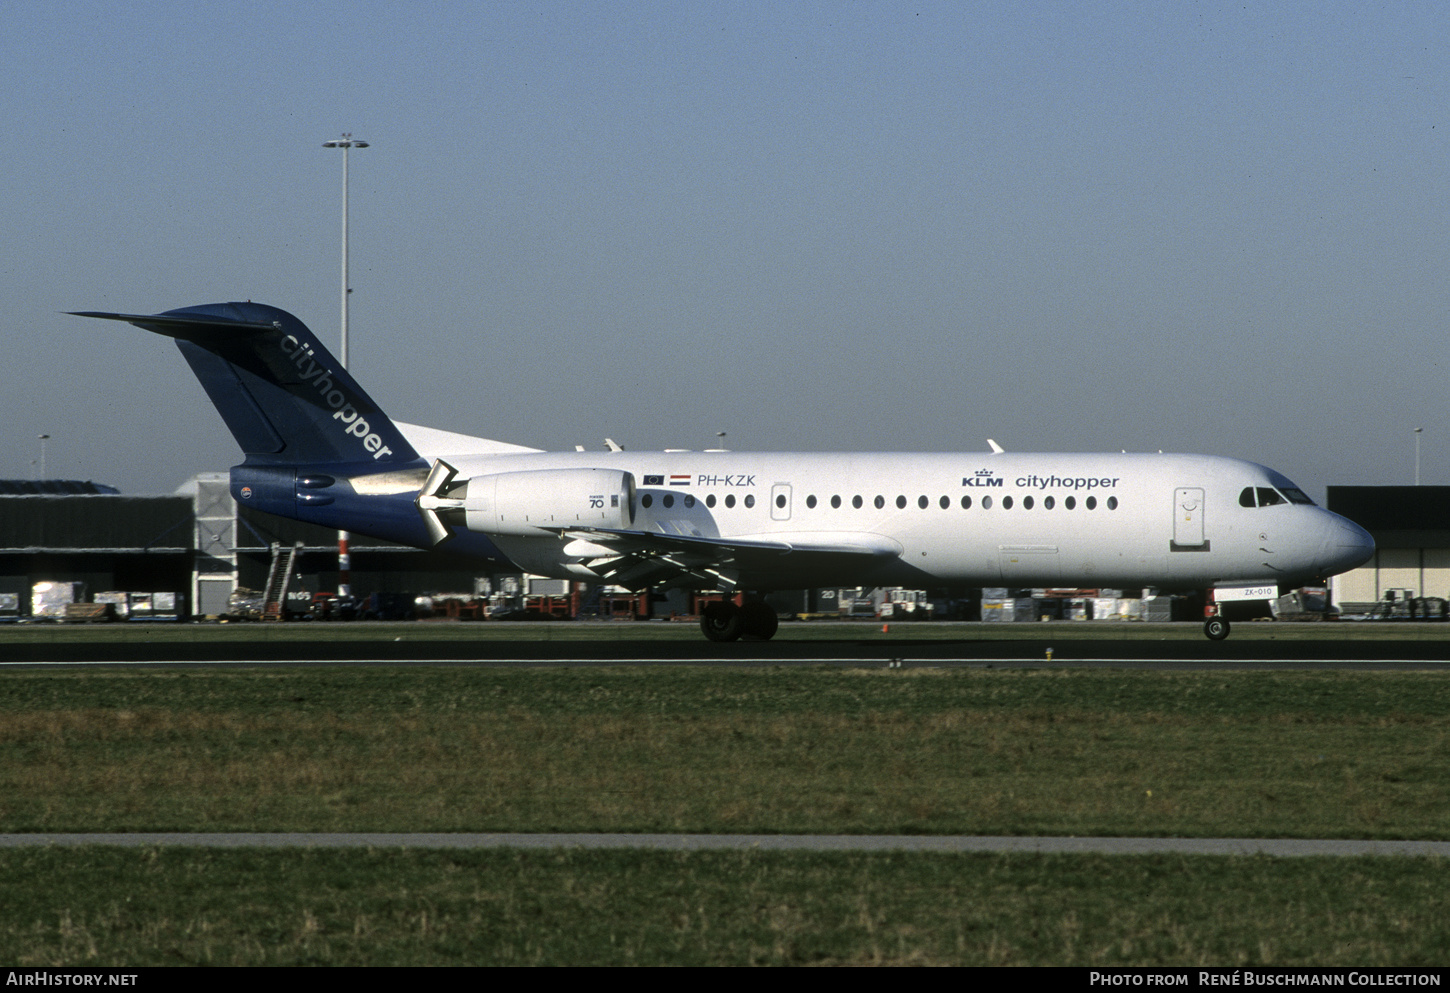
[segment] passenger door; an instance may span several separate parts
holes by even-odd
[[[1175,548],[1192,549],[1196,550],[1206,546],[1204,523],[1204,489],[1196,487],[1181,487],[1174,490],[1174,525],[1172,542]]]

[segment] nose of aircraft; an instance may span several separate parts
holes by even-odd
[[[1318,571],[1325,575],[1333,575],[1348,571],[1368,561],[1375,552],[1375,542],[1371,535],[1361,527],[1344,518],[1332,514],[1332,520],[1328,521],[1317,559]]]

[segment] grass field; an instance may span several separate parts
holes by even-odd
[[[1443,860],[1049,855],[871,855],[850,853],[562,851],[255,851],[172,849],[38,850],[0,851],[7,896],[0,918],[0,959],[13,966],[70,964],[185,965],[1220,965],[1438,965],[1450,958],[1450,867]]]
[[[1411,838],[1450,839],[1450,687],[1439,673],[1032,670],[737,669],[662,666],[606,669],[290,668],[160,671],[6,671],[0,699],[0,831],[200,830],[830,832]],[[252,852],[83,848],[0,852],[0,878],[11,895],[0,912],[0,956],[11,963],[326,962],[1226,964],[1435,963],[1448,958],[1444,860],[604,852]]]
[[[790,832],[1450,838],[1450,685],[1439,674],[787,669],[648,667],[595,670],[398,667],[148,672],[8,672],[0,704],[0,831],[196,830]]]

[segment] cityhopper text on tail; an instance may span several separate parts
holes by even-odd
[[[231,492],[240,503],[273,514],[422,548],[443,547],[536,574],[640,589],[674,587],[742,594],[706,609],[700,626],[711,640],[767,639],[777,630],[777,616],[761,597],[769,591],[834,586],[895,586],[926,590],[1001,587],[1151,587],[1167,591],[1214,590],[1216,600],[1276,597],[1281,589],[1315,583],[1363,563],[1374,553],[1373,539],[1356,524],[1316,506],[1293,482],[1267,467],[1235,459],[1185,454],[910,453],[548,452],[391,421],[301,321],[280,309],[250,302],[211,304],[146,315],[85,312],[77,315],[123,321],[174,339],[246,456],[231,472]],[[1210,617],[1204,629],[1211,638],[1227,636],[1227,621]]]

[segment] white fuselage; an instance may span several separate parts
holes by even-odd
[[[539,469],[606,468],[631,472],[636,485],[632,527],[641,531],[726,539],[799,542],[803,552],[735,576],[741,587],[757,589],[874,584],[930,586],[1149,586],[1172,589],[1254,584],[1299,585],[1354,567],[1367,558],[1374,548],[1368,533],[1342,518],[1309,503],[1287,478],[1263,466],[1235,459],[1180,454],[937,454],[895,453],[576,452],[447,456],[462,477]],[[567,536],[497,536],[494,541],[520,568],[542,575],[583,578],[593,575],[590,554],[570,554]],[[821,559],[808,552],[836,538],[891,548],[895,555]]]

